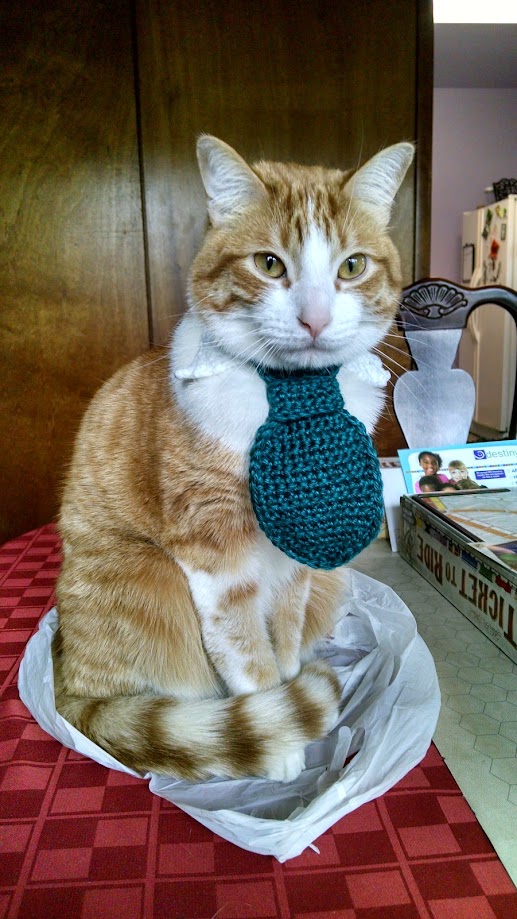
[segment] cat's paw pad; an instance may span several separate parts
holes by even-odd
[[[305,767],[305,758],[304,749],[287,754],[270,757],[266,773],[266,777],[271,780],[287,783],[295,780]]]

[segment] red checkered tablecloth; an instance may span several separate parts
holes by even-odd
[[[16,685],[19,660],[40,618],[53,604],[53,590],[60,560],[57,534],[47,525],[7,544],[0,551],[0,668],[2,683],[0,710],[0,919],[155,919],[275,919],[510,919],[517,916],[517,891],[436,749],[432,745],[424,761],[388,793],[339,821],[317,841],[320,854],[310,850],[282,865],[273,858],[250,854],[217,837],[180,810],[150,792],[146,782],[105,768],[63,747],[40,729],[19,699]]]

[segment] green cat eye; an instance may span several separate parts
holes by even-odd
[[[271,253],[257,253],[254,257],[254,261],[257,268],[264,274],[273,278],[280,278],[287,272],[284,264],[278,257]]]
[[[353,279],[361,275],[365,271],[367,262],[365,254],[356,254],[349,257],[343,261],[338,270],[338,277],[343,280],[348,280]]]

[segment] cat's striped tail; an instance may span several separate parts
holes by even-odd
[[[296,678],[275,688],[254,694],[198,701],[182,701],[149,695],[125,696],[92,699],[64,695],[56,687],[56,705],[60,713],[80,731],[120,761],[139,773],[154,772],[194,781],[217,775],[236,778],[253,775],[284,781],[291,781],[304,768],[304,748],[308,743],[325,735],[335,723],[340,692],[339,683],[332,669],[322,661],[313,661],[305,666]]]

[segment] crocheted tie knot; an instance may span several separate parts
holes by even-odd
[[[338,367],[292,372],[256,368],[265,383],[269,406],[268,419],[258,430],[250,454],[250,491],[253,507],[259,524],[272,543],[289,556],[313,568],[332,569],[346,563],[365,547],[378,533],[383,516],[382,483],[377,455],[363,424],[346,410],[337,379]]]
[[[266,384],[269,407],[268,421],[285,422],[303,418],[309,418],[342,410],[344,406],[343,399],[336,378],[339,367],[326,368],[324,372],[307,370],[294,372],[269,370],[257,367],[257,371]]]

